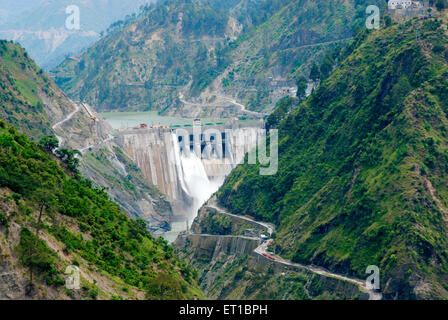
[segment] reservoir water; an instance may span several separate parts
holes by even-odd
[[[147,112],[108,112],[100,113],[100,115],[106,119],[114,129],[127,128],[132,128],[144,123],[149,126],[159,124],[173,126],[177,125],[184,126],[193,124],[193,119],[189,118],[162,116],[152,110]],[[201,118],[202,124],[213,123],[226,123],[233,120],[231,119],[207,118]],[[251,120],[239,119],[240,124],[258,123],[260,120]]]

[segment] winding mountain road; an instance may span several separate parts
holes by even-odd
[[[242,113],[248,114],[251,115],[262,118],[267,115],[269,114],[265,113],[261,113],[256,111],[251,111],[246,109],[246,106],[238,102],[234,99],[229,97],[214,93],[213,95],[220,99],[221,101],[224,100],[240,108]],[[204,107],[210,105],[208,104],[200,103],[196,103],[190,102],[185,100],[184,94],[181,91],[179,94],[179,101],[185,105],[194,107],[197,106]],[[213,104],[217,104],[215,101],[214,103],[210,103]]]
[[[274,239],[268,239],[267,241],[263,241],[260,246],[255,249],[254,252],[259,255],[266,257],[274,262],[289,266],[305,269],[317,274],[338,279],[355,284],[363,291],[369,294],[369,300],[382,300],[382,294],[372,289],[367,288],[366,281],[330,272],[322,268],[316,266],[294,263],[272,253],[268,252],[268,247]],[[206,207],[213,209],[223,214],[243,220],[255,223],[266,229],[270,236],[275,231],[275,227],[272,224],[260,222],[252,219],[246,216],[235,215],[220,207],[216,204],[216,200],[212,200],[211,203],[206,205]]]
[[[52,126],[53,131],[54,131],[63,124],[67,122],[72,119],[75,114],[80,111],[81,108],[79,104],[75,104],[75,110],[69,114],[68,114],[66,118],[65,118],[61,121],[57,123]],[[59,147],[61,147],[63,145],[64,139],[56,134],[55,135],[59,142]]]
[[[80,152],[83,154],[90,149],[92,149],[100,146],[116,138],[110,134],[108,134],[108,138],[107,138],[99,143],[95,145],[91,145],[81,149]]]
[[[263,118],[265,116],[269,114],[267,113],[259,113],[261,112],[247,110],[245,105],[242,104],[237,102],[236,100],[225,96],[220,95],[216,95],[218,96],[225,100],[226,100],[235,105],[240,107],[242,112],[248,114]]]

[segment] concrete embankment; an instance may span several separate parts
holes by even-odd
[[[273,226],[253,220],[249,217],[236,216],[226,212],[216,206],[212,199],[201,210],[192,227],[192,232],[181,234],[174,244],[177,254],[187,260],[200,270],[200,284],[207,296],[212,299],[361,299],[365,300],[369,299],[369,294],[356,282],[343,279],[324,272],[314,272],[313,268],[285,262],[267,251],[270,240],[263,241],[261,237],[274,231]],[[228,235],[205,234],[210,228],[210,223],[221,220],[212,218],[223,215],[231,221],[231,227],[227,229]]]

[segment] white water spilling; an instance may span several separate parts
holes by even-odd
[[[200,158],[194,152],[180,153],[180,146],[177,139],[177,135],[173,134],[173,141],[175,148],[175,160],[180,183],[182,188],[193,200],[192,208],[190,208],[190,215],[189,220],[192,222],[201,206],[218,190],[223,181],[224,177],[222,179],[210,180],[207,174],[203,163]]]
[[[219,188],[235,166],[243,160],[245,153],[256,145],[258,128],[247,127],[229,130],[225,135],[225,156],[219,148],[219,141],[214,144],[215,140],[207,137],[203,140],[195,139],[194,152],[189,149],[193,146],[182,139],[186,136],[179,132],[164,128],[157,128],[145,130],[132,130],[117,134],[115,140],[123,149],[128,156],[136,163],[141,170],[144,177],[164,194],[167,200],[171,203],[172,213],[170,220],[172,231],[162,235],[170,241],[175,238],[177,233],[186,230],[193,222],[200,208]]]

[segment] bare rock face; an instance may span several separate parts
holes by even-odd
[[[19,278],[12,268],[12,267],[6,260],[6,256],[0,256],[0,300],[10,299],[14,300],[19,299],[24,296],[23,284],[23,280]]]
[[[105,146],[92,152],[84,157],[81,162],[80,169],[81,173],[93,181],[99,186],[106,187],[111,199],[118,203],[128,215],[134,218],[140,218],[146,221],[149,230],[153,233],[169,231],[172,214],[171,204],[166,199],[142,174],[133,161],[126,155],[121,150],[114,142],[110,142]]]
[[[31,140],[37,142],[44,136],[53,134],[58,138],[60,148],[75,149],[81,151],[79,171],[98,187],[107,189],[111,198],[119,203],[127,214],[135,218],[139,217],[148,222],[149,231],[169,230],[171,211],[170,205],[158,190],[146,180],[131,159],[125,155],[115,143],[110,125],[96,113],[94,109],[85,103],[74,102],[65,95],[52,81],[29,57],[28,53],[18,45],[2,40],[0,44],[1,57],[0,62],[0,82],[5,84],[0,89],[0,96],[11,97],[4,101],[0,110],[0,117],[13,125],[21,132],[29,136]],[[30,94],[25,90],[21,90],[16,84],[24,79],[33,84]],[[11,52],[11,58],[5,59],[10,56],[6,52]]]
[[[55,288],[41,284],[39,288],[29,282],[28,270],[21,266],[18,259],[15,255],[14,251],[14,247],[18,244],[18,240],[16,236],[17,226],[11,226],[10,235],[8,241],[5,234],[5,230],[0,230],[0,300],[17,300],[50,299],[54,299],[58,296],[62,298]]]

